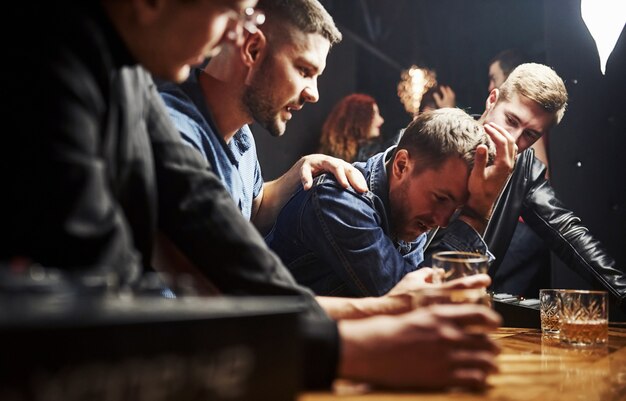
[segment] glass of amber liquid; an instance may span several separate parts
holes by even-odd
[[[560,312],[561,306],[560,304],[561,300],[560,296],[561,290],[555,289],[539,289],[540,311],[540,317],[542,334],[551,337],[558,337],[560,329]]]
[[[560,341],[563,343],[576,346],[584,346],[603,345],[608,343],[608,296],[606,291],[568,290],[560,290],[560,317],[561,321],[560,330]]]

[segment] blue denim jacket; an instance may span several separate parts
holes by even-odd
[[[272,231],[266,239],[271,248],[279,255],[299,283],[309,287],[319,295],[348,296],[354,297],[377,296],[385,294],[407,273],[417,269],[419,264],[423,262],[423,252],[427,234],[422,234],[413,242],[396,241],[392,236],[390,224],[390,211],[388,199],[388,182],[385,161],[393,151],[393,147],[372,157],[365,163],[353,163],[366,177],[370,191],[360,195],[351,189],[343,189],[329,173],[315,179],[312,189],[306,191],[299,189],[282,210]],[[450,249],[477,250],[486,251],[486,247],[478,234],[463,222],[461,226],[450,231]]]

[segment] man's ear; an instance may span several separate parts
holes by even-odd
[[[406,149],[398,149],[394,157],[392,168],[392,174],[395,179],[400,179],[410,173],[410,157]]]
[[[261,57],[263,51],[265,50],[267,43],[266,37],[261,30],[257,30],[256,32],[251,34],[247,34],[247,35],[241,48],[241,55],[243,63],[248,67],[252,67]]]
[[[487,97],[485,108],[485,112],[489,111],[496,103],[499,98],[500,94],[499,93],[499,89],[495,88],[489,93],[488,99]]]

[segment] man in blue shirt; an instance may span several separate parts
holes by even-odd
[[[452,215],[463,206],[462,213],[471,216],[478,215],[494,201],[513,165],[515,146],[507,132],[495,125],[482,126],[460,109],[441,109],[436,111],[422,114],[407,127],[398,145],[370,158],[366,163],[354,163],[365,176],[371,191],[363,194],[341,188],[331,176],[324,175],[316,179],[308,192],[300,191],[284,206],[274,228],[267,239],[270,246],[282,259],[298,282],[311,288],[319,295],[362,297],[383,295],[389,291],[408,273],[415,270],[422,261],[427,231],[436,226],[446,226]],[[478,231],[459,220],[458,236],[447,237],[451,248],[485,253],[487,249]],[[486,131],[496,145],[497,157],[495,165],[487,168],[489,138]],[[492,173],[496,175],[487,204],[484,199],[484,177]],[[493,147],[489,159],[494,160]]]
[[[245,217],[251,220],[263,234],[270,230],[280,209],[301,183],[308,190],[313,176],[323,172],[332,172],[344,187],[351,185],[360,192],[367,191],[366,183],[358,170],[348,163],[326,155],[311,155],[303,157],[284,175],[273,181],[264,183],[257,157],[254,139],[248,125],[255,120],[275,136],[282,135],[293,112],[302,108],[306,102],[314,103],[318,101],[317,78],[323,72],[330,47],[341,40],[341,34],[330,17],[324,18],[314,10],[307,10],[294,3],[261,1],[258,8],[264,11],[267,19],[261,28],[247,33],[242,46],[225,46],[219,54],[212,58],[204,70],[195,69],[185,84],[161,83],[159,89],[174,122],[185,141],[199,151],[212,165]],[[286,35],[285,25],[298,27]]]

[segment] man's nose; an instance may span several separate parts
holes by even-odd
[[[316,81],[312,81],[309,85],[304,88],[303,93],[303,97],[306,102],[315,103],[319,100],[319,94]]]

